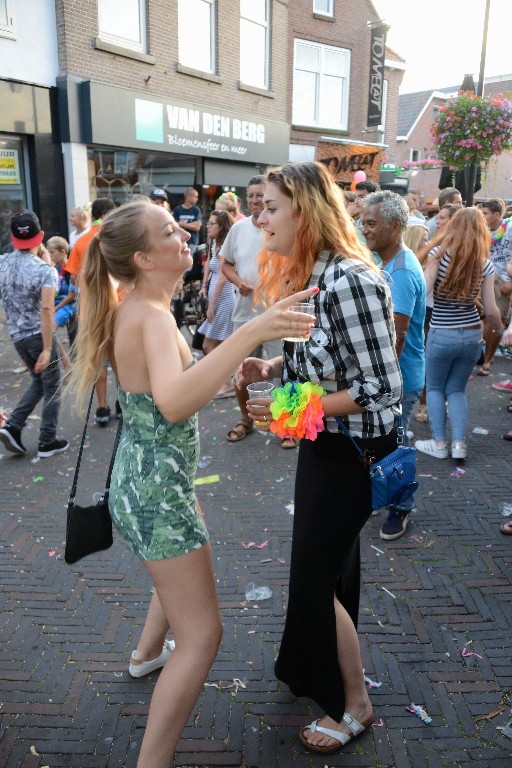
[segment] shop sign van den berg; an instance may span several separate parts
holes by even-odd
[[[195,135],[197,139],[187,138],[174,133],[168,133],[168,143],[172,145],[187,146],[204,149],[208,152],[224,152],[244,155],[248,152],[246,147],[221,140],[230,140],[261,144],[265,144],[265,125],[249,120],[243,120],[225,115],[217,114],[202,110],[194,109],[168,104],[167,109],[168,124],[170,131],[178,131]],[[221,141],[209,140],[202,137],[215,137]]]

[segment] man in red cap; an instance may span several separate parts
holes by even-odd
[[[9,332],[17,352],[29,370],[32,380],[5,424],[0,429],[0,440],[8,451],[21,456],[27,452],[21,440],[21,434],[27,419],[42,398],[43,404],[38,447],[38,457],[45,458],[66,450],[69,445],[68,441],[56,438],[56,434],[60,404],[60,371],[57,346],[54,331],[54,299],[57,286],[57,274],[54,268],[38,258],[37,253],[44,235],[37,217],[31,210],[14,215],[11,221],[11,233],[14,252],[0,255],[0,296],[3,301]]]

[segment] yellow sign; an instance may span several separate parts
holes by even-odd
[[[18,150],[13,150],[4,149],[0,151],[0,184],[21,184],[18,155]]]

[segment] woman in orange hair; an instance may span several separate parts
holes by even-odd
[[[268,173],[263,211],[258,220],[267,235],[266,246],[260,258],[260,285],[257,293],[271,303],[307,285],[320,288],[314,299],[314,314],[318,322],[306,341],[284,341],[283,356],[270,361],[248,358],[239,370],[239,384],[281,376],[283,382],[314,383],[327,392],[320,399],[323,416],[316,439],[301,439],[296,480],[294,522],[287,618],[276,667],[276,676],[289,686],[294,695],[309,695],[327,714],[301,729],[298,737],[307,749],[322,754],[336,751],[373,723],[373,711],[365,685],[357,633],[360,576],[359,533],[372,513],[370,476],[350,438],[343,433],[335,417],[340,417],[362,449],[380,458],[396,448],[395,407],[401,396],[401,378],[396,356],[392,301],[389,288],[375,266],[371,254],[361,242],[344,206],[343,195],[322,163],[289,163]],[[263,398],[247,403],[253,417],[271,417],[270,402]]]
[[[490,235],[484,216],[479,208],[465,208],[455,213],[440,244],[430,251],[425,269],[427,292],[433,289],[434,302],[426,348],[426,380],[428,415],[433,439],[416,441],[415,446],[417,450],[439,459],[447,459],[449,452],[446,436],[446,400],[451,428],[451,456],[455,459],[466,459],[467,450],[465,437],[468,419],[468,405],[465,391],[469,377],[480,355],[483,342],[482,324],[475,302],[479,291],[487,320],[497,334],[502,334],[503,327],[494,295],[494,269],[489,259]]]

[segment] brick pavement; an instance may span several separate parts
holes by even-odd
[[[315,711],[307,699],[296,700],[273,677],[273,663],[284,619],[292,519],[288,506],[292,500],[296,452],[280,450],[276,439],[256,432],[239,445],[228,444],[223,437],[236,416],[232,399],[211,404],[201,411],[201,476],[220,474],[220,483],[197,487],[211,534],[218,591],[224,622],[224,643],[180,744],[175,766],[228,766],[278,768],[369,766],[376,768],[504,768],[511,765],[511,740],[500,734],[512,707],[510,656],[511,541],[499,534],[499,502],[512,499],[509,475],[511,446],[500,438],[512,421],[504,409],[509,398],[490,389],[490,383],[512,372],[512,361],[499,359],[490,379],[476,378],[469,386],[471,425],[487,427],[488,436],[469,434],[469,456],[463,476],[451,477],[456,463],[418,456],[421,487],[417,497],[419,510],[402,540],[385,544],[378,536],[382,516],[371,518],[363,534],[363,582],[360,628],[365,668],[369,677],[383,684],[371,693],[379,725],[338,755],[317,758],[300,749],[296,731]],[[116,537],[113,549],[69,567],[62,560],[67,495],[81,427],[68,402],[60,431],[73,442],[70,452],[46,460],[0,457],[0,640],[0,766],[11,768],[110,768],[135,765],[156,674],[140,680],[130,679],[126,665],[144,619],[150,585],[143,569]],[[83,501],[100,488],[114,432],[114,424],[105,430],[91,429],[81,490]],[[18,362],[0,321],[0,407],[11,407],[27,377],[11,372]],[[255,603],[245,601],[245,587],[250,582],[271,586],[272,599]],[[404,709],[412,702],[424,705],[433,720],[429,726]],[[38,420],[31,420],[23,438],[31,452],[36,448]],[[263,549],[243,549],[241,541],[269,542]],[[427,426],[414,424],[417,436],[427,436]],[[477,719],[501,707],[503,711],[491,719]],[[480,656],[461,657],[464,647]],[[228,687],[237,678],[243,685]]]

